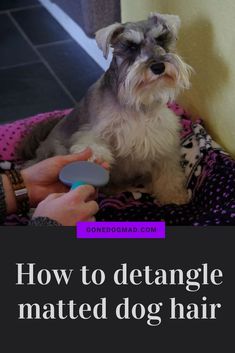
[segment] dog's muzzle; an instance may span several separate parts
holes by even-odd
[[[160,63],[154,62],[156,63],[151,64],[150,68],[152,72],[156,75],[159,75],[164,73],[165,71],[165,64],[161,62]]]

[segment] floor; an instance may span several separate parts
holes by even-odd
[[[101,76],[102,70],[53,18],[40,4],[37,0],[0,0],[0,124],[33,115],[38,113],[71,107],[83,96],[89,86]]]

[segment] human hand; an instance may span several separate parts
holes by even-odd
[[[66,165],[73,162],[78,161],[85,161],[89,159],[92,155],[91,149],[87,148],[83,152],[76,154],[61,156],[52,157],[42,161],[21,171],[22,176],[26,187],[27,188],[31,207],[35,207],[40,202],[46,198],[49,195],[53,193],[63,193],[69,191],[69,188],[60,182],[59,178],[59,174],[62,168]],[[108,167],[107,163],[100,161],[95,161],[100,164],[105,168],[109,168]]]
[[[78,221],[95,221],[94,215],[98,212],[99,208],[97,202],[91,200],[95,194],[95,190],[93,186],[88,185],[84,185],[77,188],[66,193],[55,193],[50,195],[39,203],[33,215],[33,218],[40,217],[47,217],[65,226],[75,226]]]

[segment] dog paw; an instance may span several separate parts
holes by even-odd
[[[90,146],[83,144],[85,145],[72,145],[70,148],[69,152],[72,154],[77,154],[82,152],[87,148]]]
[[[70,151],[70,153],[78,153],[82,151],[86,148],[88,147],[91,149],[92,153],[92,155],[89,159],[89,161],[93,162],[97,162],[98,161],[99,163],[106,162],[110,165],[114,162],[114,159],[110,150],[106,146],[102,145],[94,144],[87,145],[83,145],[77,144],[79,145],[75,145],[71,146]]]

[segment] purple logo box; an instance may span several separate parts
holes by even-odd
[[[146,238],[150,239],[157,238],[165,238],[165,222],[78,222],[77,225],[77,238],[91,238],[95,239],[100,238],[134,238],[132,239]]]

